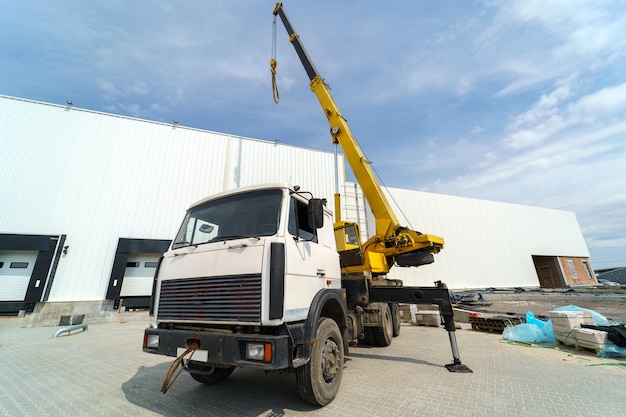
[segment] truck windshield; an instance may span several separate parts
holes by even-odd
[[[272,236],[277,232],[280,218],[280,211],[283,194],[281,189],[271,189],[255,191],[223,197],[192,208],[188,211],[174,242],[171,249],[175,249],[188,246],[195,246],[206,243],[248,237]]]

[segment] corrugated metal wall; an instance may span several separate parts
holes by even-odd
[[[400,207],[395,211],[401,223],[421,232],[442,236],[445,240],[444,249],[435,256],[435,263],[417,268],[392,268],[390,277],[404,280],[405,285],[430,285],[439,279],[454,289],[500,287],[538,287],[539,283],[531,255],[589,257],[589,253],[577,220],[573,212],[427,193],[397,189],[389,189],[387,194],[393,207]],[[373,220],[369,212],[368,222],[373,225]]]
[[[68,252],[59,262],[49,301],[79,301],[104,299],[119,238],[172,239],[187,207],[192,203],[211,194],[240,186],[271,182],[291,183],[331,201],[334,190],[334,154],[177,126],[117,116],[73,108],[0,96],[0,233],[67,235]]]
[[[119,238],[172,239],[187,207],[192,203],[211,194],[236,187],[269,182],[289,182],[332,202],[334,187],[334,154],[222,134],[8,97],[0,95],[0,233],[67,235],[68,254],[61,257],[49,301],[104,300]],[[414,229],[444,237],[446,245],[433,264],[419,268],[393,268],[390,277],[404,280],[406,285],[432,285],[432,281],[443,280],[453,289],[496,287],[539,286],[531,255],[589,257],[588,251],[574,214],[569,212],[395,189],[389,191],[400,208],[396,213],[404,225],[403,213]],[[369,214],[360,188],[350,183],[342,184],[345,220],[361,221],[364,234],[375,227],[367,227]]]

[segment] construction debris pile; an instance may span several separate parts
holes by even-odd
[[[595,311],[571,305],[558,308],[550,312],[550,320],[544,321],[534,318],[532,311],[528,313],[526,322],[505,328],[502,334],[504,338],[510,341],[528,343],[556,343],[560,345],[570,346],[592,350],[599,356],[606,357],[626,357],[626,328],[624,324],[613,323],[603,316]]]
[[[588,294],[593,294],[594,300],[598,296],[590,291],[569,289],[562,291],[528,291],[520,288],[504,290],[490,289],[484,290],[486,296],[480,291],[466,291],[450,293],[457,328],[468,322],[473,330],[500,333],[508,341],[532,344],[542,344],[566,346],[593,351],[600,357],[626,357],[626,319],[622,318],[610,319],[591,309],[570,305],[558,307],[558,302],[566,298],[585,299],[589,303]],[[441,325],[441,317],[436,305],[404,305],[400,304],[400,321],[420,326],[430,326],[437,327]],[[602,304],[602,308],[615,314],[621,314],[622,296],[618,294],[612,298],[612,304]],[[532,312],[526,309],[532,306],[541,308],[536,317]],[[538,301],[537,294],[544,298],[544,302]],[[526,306],[523,311],[519,306]],[[568,293],[566,297],[560,295]]]

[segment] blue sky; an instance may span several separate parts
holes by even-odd
[[[586,240],[594,268],[626,266],[626,4],[621,1],[400,1],[385,3],[366,1],[320,1],[312,2],[284,1],[284,8],[321,75],[329,82],[335,99],[376,171],[386,186],[566,210],[575,212]],[[277,24],[277,52],[280,105],[273,104],[269,69],[272,47],[273,1],[60,1],[4,0],[0,17],[0,94],[60,104],[70,99],[76,107],[171,123],[176,118],[181,125],[323,150],[332,150],[327,123],[280,20]]]

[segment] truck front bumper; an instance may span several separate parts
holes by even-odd
[[[143,352],[177,357],[186,349],[194,343],[198,342],[199,346],[191,360],[219,366],[253,367],[268,370],[276,370],[288,368],[291,364],[291,350],[288,335],[279,336],[252,334],[227,333],[208,330],[197,331],[189,330],[174,330],[154,328],[147,328],[144,333]]]

